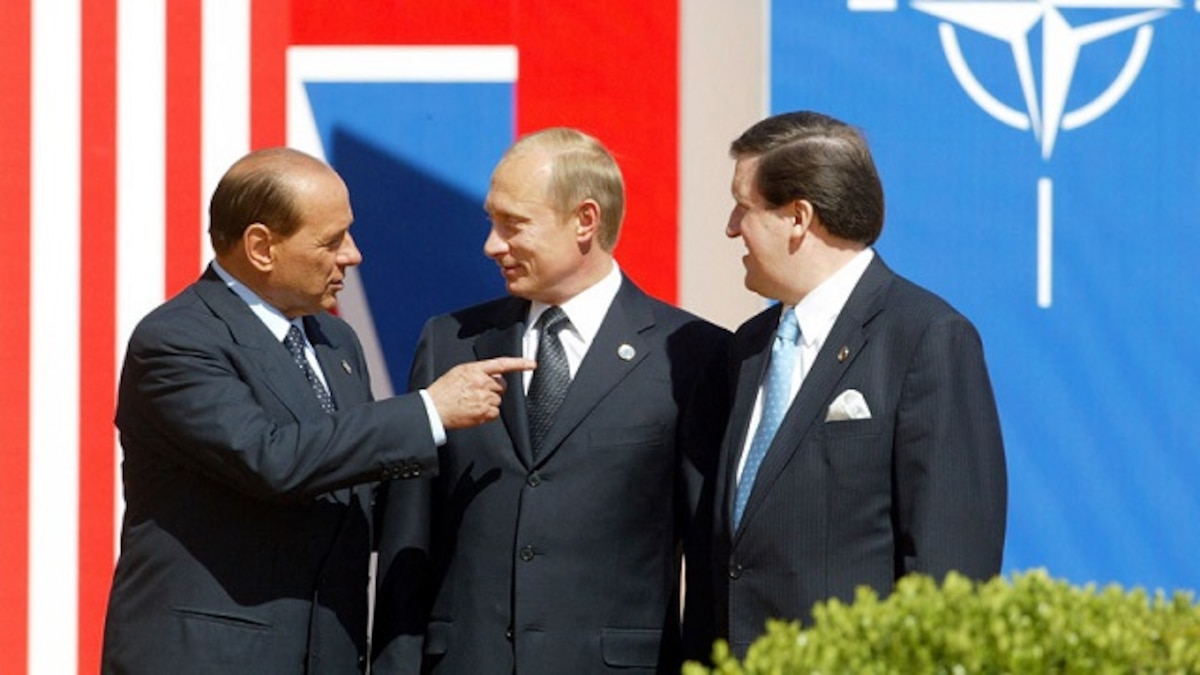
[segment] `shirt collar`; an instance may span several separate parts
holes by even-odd
[[[819,346],[823,344],[850,295],[874,257],[872,248],[866,248],[853,257],[849,262],[805,296],[795,307],[795,312],[801,331],[801,341],[808,346]]]
[[[612,270],[598,282],[560,305],[570,322],[571,329],[589,345],[594,339],[607,312],[620,288],[622,277],[618,264],[613,260]],[[526,330],[530,331],[540,316],[550,305],[539,301],[532,301],[529,310]]]
[[[266,302],[246,285],[239,281],[222,268],[217,261],[213,260],[211,264],[216,273],[228,287],[244,301],[254,313],[280,342],[285,338],[290,327],[293,323],[277,309]],[[303,334],[303,326],[298,319],[295,323],[301,328]]]

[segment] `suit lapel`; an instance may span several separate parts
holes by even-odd
[[[326,384],[337,408],[348,407],[372,399],[368,387],[364,386],[363,374],[356,371],[357,358],[347,347],[329,336],[324,327],[328,319],[323,316],[305,316],[304,323],[306,334],[317,355]]]
[[[823,413],[839,382],[868,342],[867,324],[882,309],[886,289],[893,275],[876,256],[852,292],[814,361],[809,367],[803,383],[781,424],[758,472],[736,539],[769,493],[782,471],[824,418]],[[749,394],[752,407],[754,389]]]
[[[371,400],[370,388],[355,372],[351,364],[355,362],[354,355],[347,350],[346,346],[332,339],[324,329],[328,318],[321,315],[308,315],[303,318],[304,330],[317,355],[324,379],[337,409],[347,408]],[[323,497],[344,504],[350,504],[354,494],[358,492],[360,504],[370,505],[370,489],[360,485],[336,490]],[[313,401],[317,401],[317,396],[309,396]]]
[[[237,294],[232,291],[210,267],[195,285],[196,292],[215,315],[227,324],[235,343],[248,354],[247,362],[255,364],[260,370],[263,383],[300,419],[326,414],[285,347],[280,342]],[[315,349],[335,401],[338,405],[352,405],[363,401],[366,396],[363,389],[355,389],[349,385],[348,374],[337,377],[333,368],[341,369],[342,352],[339,346],[331,343],[321,328],[318,317],[305,317],[305,328]],[[349,504],[351,489],[343,489],[329,494],[326,498]]]
[[[287,406],[299,416],[304,416],[312,413],[314,402],[318,411],[320,406],[304,381],[302,374],[297,378],[298,371],[288,352],[243,300],[235,294],[210,267],[195,285],[196,292],[214,314],[226,324],[235,343],[248,354],[247,362],[255,364],[261,371],[264,384]]]
[[[542,464],[557,451],[560,444],[586,417],[593,408],[619,384],[651,351],[652,345],[643,333],[654,325],[654,318],[646,297],[632,282],[624,278],[621,286],[611,305],[568,390],[565,398],[544,438],[544,450],[540,455],[537,463]]]
[[[521,356],[523,352],[522,341],[529,302],[518,298],[510,298],[508,302],[501,303],[489,328],[479,335],[474,344],[475,354],[480,360],[504,356]],[[506,388],[501,403],[501,416],[518,456],[526,467],[532,466],[532,454],[522,372],[512,372],[505,375]]]

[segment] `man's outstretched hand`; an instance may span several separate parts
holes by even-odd
[[[505,388],[503,375],[510,372],[531,370],[536,367],[536,361],[515,357],[498,357],[491,359],[461,364],[454,367],[428,386],[426,390],[433,402],[444,427],[450,429],[470,427],[498,418],[500,404]]]

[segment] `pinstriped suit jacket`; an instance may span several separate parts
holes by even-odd
[[[978,334],[970,322],[938,297],[897,276],[876,256],[853,291],[792,404],[761,467],[738,530],[730,530],[737,461],[744,444],[757,391],[765,369],[781,307],[772,307],[743,324],[733,338],[730,376],[736,387],[717,480],[714,561],[717,629],[740,655],[763,630],[767,618],[810,619],[813,604],[831,598],[852,601],[856,586],[867,585],[886,595],[900,576],[913,571],[941,577],[951,569],[981,580],[999,573],[1005,532],[1007,491],[1005,459],[998,416]],[[826,421],[828,405],[848,388],[861,391],[872,413],[870,420]]]
[[[437,473],[437,456],[423,402],[414,394],[372,403],[366,365],[357,337],[344,321],[329,315],[306,317],[305,323],[339,412],[326,415],[288,351],[210,268],[201,279],[143,319],[133,333],[122,372],[116,420],[124,453],[122,472],[126,505],[118,560],[106,618],[102,671],[121,675],[237,673],[276,674],[354,673],[366,668],[368,563],[372,540],[372,482],[391,477]]]

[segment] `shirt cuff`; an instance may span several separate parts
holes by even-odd
[[[443,446],[447,441],[446,431],[440,419],[431,397],[424,388],[418,391],[424,403],[430,426],[434,442],[437,447]]]

